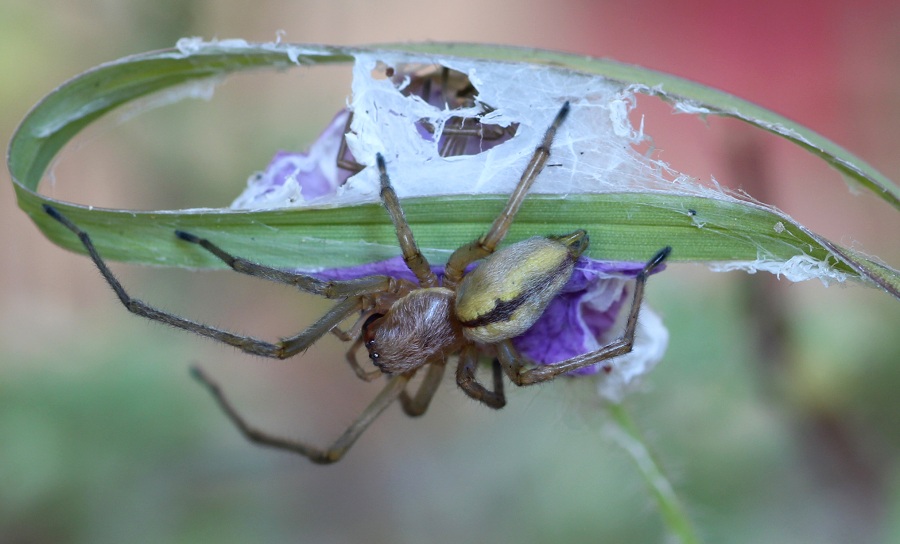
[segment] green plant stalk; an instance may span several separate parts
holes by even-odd
[[[681,544],[699,544],[700,540],[697,536],[692,523],[687,514],[673,487],[644,441],[638,429],[628,413],[622,405],[617,403],[610,403],[607,408],[611,416],[611,436],[628,454],[646,483],[655,499],[664,523],[672,535],[678,539]]]

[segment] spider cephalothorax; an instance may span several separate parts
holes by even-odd
[[[413,371],[430,362],[446,359],[450,354],[459,350],[463,341],[460,325],[453,312],[454,291],[441,287],[414,289],[399,299],[387,309],[385,314],[373,314],[378,317],[363,326],[364,344],[373,363],[384,373],[397,374]]]
[[[646,279],[667,257],[671,248],[664,248],[651,258],[637,276],[625,328],[620,338],[590,353],[581,354],[552,365],[535,366],[520,355],[511,340],[532,327],[572,275],[575,262],[588,247],[588,234],[582,230],[559,236],[534,237],[497,250],[530,188],[546,164],[554,136],[570,110],[566,102],[547,130],[502,212],[483,236],[458,248],[448,259],[441,279],[434,273],[416,243],[389,178],[384,158],[378,153],[375,163],[380,175],[381,199],[394,225],[403,258],[418,283],[383,275],[331,282],[308,275],[271,268],[232,255],[210,241],[182,231],[175,231],[180,240],[201,246],[239,272],[286,284],[338,301],[332,309],[300,334],[272,343],[226,331],[159,310],[129,296],[95,249],[88,235],[50,205],[45,211],[78,236],[97,267],[130,312],[235,346],[248,353],[282,359],[301,353],[329,331],[352,343],[346,359],[359,377],[368,380],[387,375],[387,385],[352,425],[328,448],[322,449],[303,442],[271,436],[250,426],[235,410],[219,388],[197,368],[196,373],[235,424],[250,439],[261,444],[293,451],[321,464],[339,460],[379,413],[398,398],[407,415],[424,414],[439,384],[449,358],[456,356],[456,383],[469,396],[495,409],[506,405],[502,376],[521,386],[546,381],[575,370],[610,360],[631,351]],[[474,375],[480,359],[493,360],[493,378],[489,388],[478,381]],[[356,360],[355,352],[364,346],[377,370],[367,372]],[[424,367],[426,373],[414,395],[407,392],[409,381]],[[344,332],[338,327],[353,316],[358,316],[352,328]]]
[[[394,374],[412,371],[436,360],[444,361],[450,355],[459,351],[466,342],[491,344],[521,335],[533,325],[570,277],[576,261],[588,244],[587,234],[580,230],[565,236],[535,237],[512,245],[493,254],[476,268],[464,276],[458,285],[449,287],[417,288],[397,299],[382,313],[375,313],[366,320],[362,328],[364,344],[373,363],[385,373]]]

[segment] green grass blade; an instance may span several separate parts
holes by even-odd
[[[102,254],[109,259],[168,266],[193,267],[222,266],[202,252],[177,241],[171,232],[179,228],[209,237],[236,254],[275,266],[310,268],[353,265],[397,255],[394,232],[383,209],[377,204],[351,207],[251,212],[220,210],[137,212],[95,209],[51,201],[37,192],[42,176],[61,148],[84,127],[113,109],[152,93],[180,85],[205,81],[242,70],[352,61],[355,52],[381,49],[225,42],[201,47],[188,54],[174,49],[133,56],[87,71],[51,93],[32,110],[14,134],[7,159],[20,206],[53,242],[80,252],[80,246],[74,236],[44,214],[40,204],[51,202],[93,236]],[[530,196],[510,233],[510,241],[533,235],[587,228],[593,239],[591,257],[642,261],[666,244],[673,246],[673,261],[786,261],[799,255],[830,262],[837,272],[869,280],[900,299],[900,273],[821,238],[774,211],[755,204],[726,199],[654,193]],[[415,53],[472,56],[507,61],[552,63],[562,67],[665,90],[665,96],[724,114],[733,110],[767,130],[775,119],[821,150],[821,155],[887,201],[896,205],[897,188],[856,158],[806,130],[717,91],[651,71],[578,56],[505,47],[444,44],[390,45],[391,49]],[[438,261],[461,242],[481,234],[507,199],[504,195],[408,199],[403,206],[426,255]]]

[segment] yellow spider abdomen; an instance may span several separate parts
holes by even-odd
[[[570,278],[575,262],[588,245],[588,237],[585,231],[579,230],[567,235],[552,237],[535,237],[514,244],[495,253],[489,257],[474,270],[466,275],[458,286],[455,309],[457,317],[462,325],[464,335],[472,341],[493,343],[520,335],[530,328]]]

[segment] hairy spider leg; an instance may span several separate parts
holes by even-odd
[[[392,186],[386,170],[384,157],[379,152],[376,156],[376,161],[380,176],[381,190],[381,199],[394,225],[404,261],[408,267],[416,276],[422,287],[434,287],[438,285],[437,277],[431,269],[427,260],[418,248],[396,193]]]
[[[445,359],[428,363],[426,374],[414,396],[410,396],[405,388],[401,393],[399,397],[404,413],[411,417],[417,417],[423,415],[427,410],[441,382],[445,370],[446,364]],[[415,372],[412,372],[407,375],[411,378]]]
[[[241,416],[226,397],[217,383],[212,380],[198,368],[194,367],[192,371],[195,378],[204,385],[233,423],[248,440],[261,445],[294,452],[306,457],[316,464],[329,464],[340,460],[359,437],[382,412],[401,395],[410,379],[409,375],[399,375],[391,377],[387,384],[382,390],[353,423],[327,448],[319,448],[304,442],[271,435],[252,426]]]
[[[543,382],[572,371],[618,357],[632,351],[639,312],[642,304],[647,278],[654,270],[664,262],[671,252],[671,247],[667,246],[655,254],[646,264],[636,278],[631,306],[623,334],[617,339],[595,351],[577,356],[551,365],[540,365],[525,369],[522,357],[515,348],[510,340],[505,340],[497,345],[497,355],[507,375],[516,385],[523,386]]]
[[[396,283],[391,278],[384,276],[380,280],[369,283],[361,282],[326,282],[330,287],[316,284],[319,280],[307,277],[302,281],[287,282],[301,289],[309,285],[317,285],[330,294],[343,298],[323,316],[304,331],[274,343],[248,336],[240,335],[178,316],[158,309],[130,296],[106,264],[95,247],[89,235],[72,222],[55,208],[45,204],[44,209],[48,214],[78,236],[87,253],[127,310],[131,313],[228,344],[248,353],[273,358],[283,359],[301,352],[350,316],[362,309],[365,298],[369,294],[383,291]],[[257,265],[258,269],[246,268],[242,272],[276,281],[274,271]],[[182,233],[181,238],[201,244],[201,239]],[[265,270],[269,275],[253,273]],[[208,246],[223,252],[207,242]]]
[[[540,143],[535,149],[531,159],[503,210],[494,221],[490,229],[480,238],[457,249],[450,257],[447,263],[443,282],[444,286],[452,288],[461,281],[466,267],[471,263],[493,253],[505,236],[530,188],[544,167],[550,156],[552,143],[557,131],[568,115],[570,108],[568,100],[563,105],[546,131]]]
[[[221,260],[236,272],[278,283],[289,285],[297,288],[301,291],[331,299],[337,299],[379,292],[394,292],[398,289],[396,279],[386,275],[375,275],[346,280],[322,280],[312,276],[262,265],[230,254],[209,240],[177,229],[174,234],[180,239],[200,246]]]
[[[493,391],[488,389],[476,380],[475,373],[479,360],[478,350],[472,343],[464,348],[459,357],[456,374],[456,381],[460,388],[470,397],[481,402],[491,408],[499,409],[505,406],[506,402],[503,381],[503,370],[499,361],[495,359],[492,364],[493,378]]]

